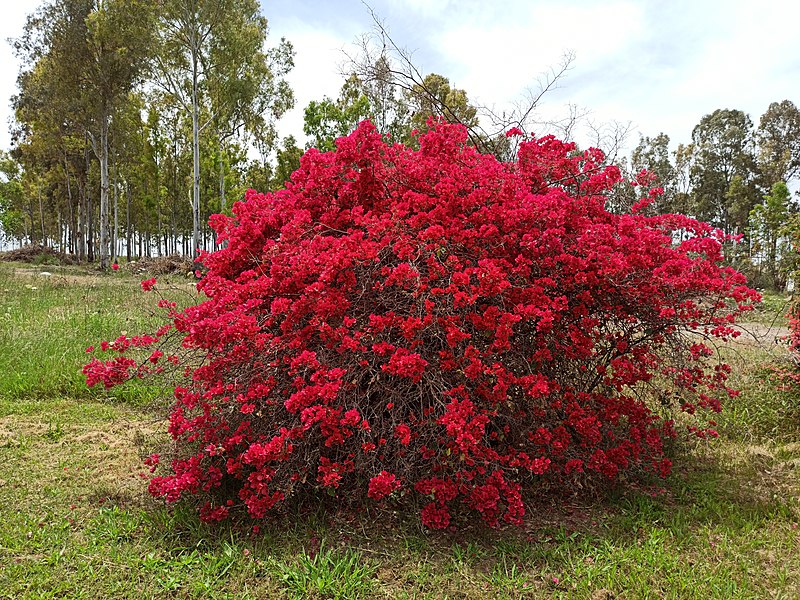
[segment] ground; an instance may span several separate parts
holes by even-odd
[[[779,308],[786,299],[774,297],[744,325],[739,341],[719,347],[718,354],[732,364],[741,396],[731,401],[719,420],[720,440],[687,442],[678,450],[675,473],[666,480],[633,485],[598,498],[562,497],[538,501],[522,528],[495,531],[476,525],[457,532],[429,532],[414,518],[390,511],[354,514],[309,504],[262,525],[256,534],[251,523],[204,526],[185,506],[167,507],[146,494],[148,472],[141,462],[148,449],[164,438],[165,391],[142,386],[111,393],[86,390],[78,371],[88,343],[149,326],[137,280],[126,274],[102,275],[75,268],[40,275],[41,269],[0,265],[0,560],[0,598],[360,598],[792,598],[800,595],[800,435],[800,398],[796,392],[777,389],[769,368],[792,366],[780,337],[786,333]],[[170,283],[187,302],[193,298],[184,274]]]

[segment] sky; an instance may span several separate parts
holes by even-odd
[[[690,141],[692,129],[704,115],[723,108],[739,109],[749,114],[755,125],[770,103],[788,99],[800,105],[800,40],[793,28],[800,19],[800,4],[794,0],[745,1],[723,0],[493,0],[369,0],[369,4],[397,44],[412,53],[415,65],[425,74],[433,72],[446,76],[454,87],[466,90],[472,103],[503,109],[523,99],[568,53],[574,56],[569,69],[539,103],[536,115],[541,122],[567,117],[572,108],[585,116],[575,138],[585,146],[593,139],[589,125],[601,128],[617,123],[630,127],[628,150],[636,144],[639,134],[652,137],[663,131],[670,136],[673,146]],[[270,44],[285,36],[296,47],[295,67],[288,77],[297,98],[296,106],[279,124],[280,132],[301,138],[303,109],[311,100],[337,96],[345,75],[346,53],[354,53],[356,40],[375,26],[369,8],[360,0],[262,0],[263,11],[270,23]],[[8,44],[0,44],[0,118],[5,125],[11,117],[10,98],[15,92],[19,66]],[[4,2],[0,33],[2,40],[20,35],[26,16],[40,4],[39,0]],[[0,126],[0,149],[10,146],[8,126]]]

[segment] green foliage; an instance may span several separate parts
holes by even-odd
[[[295,101],[284,76],[293,67],[293,46],[283,39],[275,48],[265,49],[267,24],[257,0],[218,1],[171,0],[155,3],[144,0],[50,0],[29,18],[22,36],[13,44],[22,64],[18,94],[15,98],[14,158],[20,162],[21,197],[0,207],[0,220],[17,240],[62,245],[80,258],[92,260],[97,246],[103,251],[116,236],[125,239],[129,255],[179,251],[188,231],[202,233],[199,244],[207,246],[212,238],[205,224],[209,213],[226,210],[228,194],[239,200],[244,188],[246,145],[255,146],[264,160],[272,153],[276,139],[275,122]],[[198,197],[196,216],[186,208],[188,190]],[[195,145],[205,160],[195,161]],[[189,48],[180,39],[197,41]],[[199,174],[191,173],[196,161]]]
[[[691,210],[696,217],[717,227],[727,233],[746,232],[748,213],[758,201],[759,196],[756,182],[758,173],[754,153],[752,123],[743,111],[723,109],[704,116],[692,132],[693,156],[690,173],[692,187]]]
[[[656,201],[657,205],[653,207],[656,212],[664,214],[668,213],[679,212],[680,205],[676,183],[677,174],[676,169],[670,159],[669,145],[670,139],[668,135],[661,133],[653,138],[641,136],[639,143],[631,155],[631,170],[634,175],[644,170],[655,176],[654,186],[662,187],[665,193]],[[638,199],[647,198],[649,186],[638,186],[636,190]]]
[[[800,175],[800,111],[791,100],[771,103],[766,111],[761,117],[756,135],[759,146],[759,161],[767,181],[767,186],[782,181],[790,181]]]
[[[297,146],[295,138],[291,135],[283,139],[283,147],[277,151],[277,156],[276,167],[274,175],[268,189],[281,189],[290,178],[292,173],[300,167],[300,159],[304,151]]]
[[[448,79],[444,76],[433,73],[425,77],[422,82],[415,85],[407,92],[406,97],[411,109],[411,127],[421,132],[427,131],[426,122],[430,116],[438,117],[449,123],[459,123],[471,129],[478,125],[477,110],[469,101],[465,90],[452,88]]]
[[[23,201],[23,190],[20,165],[5,151],[0,151],[0,235],[8,239],[22,239],[24,235],[24,227],[23,214],[19,209]]]
[[[428,128],[426,123],[429,117],[439,118],[449,123],[460,123],[471,129],[478,127],[477,109],[469,102],[466,91],[451,87],[448,78],[434,73],[409,87],[402,85],[396,80],[392,65],[385,56],[380,56],[369,68],[370,80],[363,80],[355,75],[350,75],[341,89],[339,97],[335,101],[327,97],[309,104],[304,112],[304,133],[310,138],[306,147],[314,147],[322,151],[331,151],[335,149],[335,140],[351,133],[362,120],[370,119],[380,132],[393,140],[414,147],[417,139],[411,132],[424,133]]]
[[[351,133],[359,123],[371,116],[372,108],[369,100],[362,89],[361,82],[352,74],[344,84],[336,101],[326,97],[319,101],[313,101],[305,108],[303,132],[310,137],[306,147],[314,147],[323,152],[335,150],[335,140]]]
[[[200,134],[205,122],[213,125],[218,149],[220,209],[225,210],[225,172],[224,161],[226,140],[242,131],[255,134],[260,141],[259,150],[264,154],[272,149],[275,133],[273,120],[294,104],[292,94],[283,77],[292,67],[293,52],[290,44],[283,39],[276,52],[267,53],[264,48],[267,32],[267,21],[260,13],[260,4],[255,0],[166,0],[160,5],[159,48],[155,58],[158,65],[158,79],[162,88],[191,120],[192,158],[192,252],[198,252],[202,246],[200,229],[208,214],[204,212],[201,220],[201,147]]]
[[[749,216],[750,226],[750,240],[753,246],[751,254],[755,256],[758,261],[759,267],[764,266],[764,270],[768,273],[772,289],[781,289],[785,286],[786,268],[782,263],[793,258],[789,241],[784,234],[791,207],[791,197],[787,186],[783,181],[773,184],[769,194],[764,197],[762,203],[756,205],[751,211]]]

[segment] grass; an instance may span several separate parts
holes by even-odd
[[[104,276],[71,267],[23,268],[16,265],[0,263],[0,375],[0,396],[8,398],[44,398],[58,396],[77,398],[94,398],[106,393],[88,390],[80,370],[87,361],[86,348],[103,340],[113,340],[124,332],[132,334],[150,330],[151,314],[142,309],[144,299],[138,280],[117,274]],[[144,384],[135,385],[110,392],[115,397],[128,400],[141,400],[146,394]],[[183,297],[190,296],[184,279]]]
[[[682,447],[674,475],[659,486],[634,488],[592,505],[567,497],[536,507],[524,527],[495,532],[476,525],[455,534],[425,531],[415,519],[388,513],[377,522],[364,515],[332,514],[307,506],[279,520],[264,523],[258,535],[246,524],[203,525],[187,507],[167,507],[147,496],[142,441],[164,436],[164,423],[150,401],[155,391],[141,386],[125,396],[86,391],[78,374],[86,344],[137,329],[141,300],[133,292],[138,282],[120,276],[104,277],[72,271],[47,277],[15,273],[0,264],[0,317],[7,313],[0,334],[0,598],[589,598],[795,598],[800,592],[800,412],[798,395],[774,390],[763,363],[786,360],[779,347],[765,349],[743,344],[719,350],[733,366],[741,395],[731,401],[719,420],[720,440]]]
[[[791,296],[784,293],[766,290],[762,292],[762,301],[751,314],[747,320],[759,323],[766,326],[777,327],[781,327],[786,326],[788,321],[787,316],[790,306]]]
[[[339,552],[326,549],[307,554],[305,551],[290,563],[275,561],[275,571],[289,596],[300,599],[316,596],[340,600],[367,597],[374,591],[376,565],[365,561],[359,552],[348,549]]]

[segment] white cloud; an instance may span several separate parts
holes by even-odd
[[[479,103],[503,109],[531,94],[538,95],[541,87],[561,65],[568,54],[575,56],[570,69],[558,82],[556,88],[545,95],[538,112],[542,120],[555,119],[565,116],[568,102],[590,107],[591,86],[599,85],[607,93],[624,85],[617,73],[619,57],[631,53],[644,36],[644,14],[641,5],[626,0],[605,4],[582,2],[568,4],[560,3],[533,3],[517,1],[502,4],[504,10],[493,16],[479,6],[434,40],[436,51],[444,60],[453,83],[467,90],[471,99]]]
[[[33,12],[42,3],[38,0],[18,0],[14,2],[5,2],[3,6],[3,17],[0,21],[0,148],[8,148],[10,144],[10,135],[8,130],[12,114],[10,99],[17,92],[16,81],[19,69],[19,63],[13,53],[11,45],[7,40],[19,37],[22,33],[27,15]]]
[[[306,106],[313,100],[319,100],[326,96],[336,98],[344,79],[341,71],[345,58],[344,51],[353,37],[346,38],[333,32],[310,28],[296,20],[289,28],[278,33],[291,41],[296,51],[295,67],[287,78],[294,92],[296,100],[295,108],[288,112],[278,125],[281,136],[292,135],[299,140],[305,139],[302,133],[303,125],[303,114]]]

